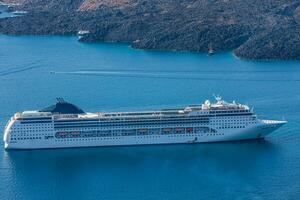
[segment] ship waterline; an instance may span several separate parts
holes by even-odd
[[[53,148],[80,147],[127,145],[186,143],[190,144],[205,142],[215,142],[254,139],[263,138],[277,129],[286,123],[286,121],[268,120],[260,120],[247,105],[238,104],[234,102],[230,103],[223,101],[220,97],[216,97],[216,102],[211,104],[208,100],[201,105],[193,105],[180,109],[166,109],[158,111],[133,112],[91,113],[86,113],[75,105],[68,103],[61,99],[54,105],[38,111],[25,111],[20,113],[16,113],[8,122],[4,130],[4,141],[6,149],[30,149]]]

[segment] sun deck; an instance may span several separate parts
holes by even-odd
[[[216,115],[239,114],[251,114],[250,108],[246,105],[238,104],[234,102],[228,103],[224,101],[219,97],[216,97],[217,102],[212,104],[207,100],[204,104],[198,105],[191,105],[184,108],[177,108],[165,109],[154,111],[147,111],[125,112],[106,112],[86,113],[81,109],[74,105],[64,101],[63,99],[59,98],[57,103],[53,105],[43,109],[39,111],[27,111],[16,113],[14,116],[15,119],[26,120],[42,120],[46,119],[63,120],[89,120],[112,119],[119,120],[133,118],[166,118],[200,116],[212,116]]]

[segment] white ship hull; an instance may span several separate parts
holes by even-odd
[[[194,143],[217,142],[232,141],[263,138],[287,122],[285,121],[259,120],[253,112],[248,106],[235,103],[228,103],[217,97],[217,103],[212,104],[207,100],[204,104],[188,106],[183,109],[166,109],[158,111],[95,113],[87,113],[74,105],[59,99],[57,103],[40,111],[25,111],[20,113],[16,113],[7,124],[4,130],[4,141],[6,149],[31,149],[54,148],[83,147],[106,146],[135,145],[161,144]]]
[[[63,140],[55,138],[51,139],[46,139],[18,141],[10,141],[10,137],[8,131],[4,133],[4,141],[6,149],[32,149],[55,148],[87,147],[106,146],[138,145],[163,144],[180,144],[185,143],[189,144],[200,143],[216,142],[235,141],[241,140],[260,139],[265,137],[286,123],[286,121],[281,121],[261,120],[260,123],[249,126],[245,128],[237,129],[228,129],[215,133],[190,133],[176,134],[154,135],[126,136],[104,137],[98,137],[90,139],[84,138],[74,138],[67,140]],[[11,123],[6,126],[9,126],[13,123]],[[53,131],[53,135],[56,133]]]

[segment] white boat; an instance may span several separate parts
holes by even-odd
[[[27,11],[15,11],[11,13],[15,15],[18,16],[22,16],[27,14]]]
[[[221,97],[216,97],[216,102],[211,104],[208,100],[201,105],[194,105],[179,109],[168,109],[156,111],[130,112],[110,112],[88,113],[74,105],[59,99],[56,104],[41,110],[35,111],[27,111],[16,113],[8,122],[4,130],[4,141],[6,149],[29,149],[52,148],[81,147],[101,146],[130,145],[161,144],[182,143],[192,144],[196,143],[229,141],[253,139],[259,139],[265,137],[283,125],[287,123],[286,121],[268,120],[260,120],[247,105],[238,104],[234,102],[228,103],[222,100]]]
[[[84,37],[84,36],[90,33],[90,31],[86,30],[79,30],[77,34],[79,40],[80,39]]]

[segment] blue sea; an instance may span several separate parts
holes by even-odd
[[[54,103],[59,96],[77,105],[86,111],[120,111],[147,110],[182,107],[188,104],[199,104],[208,99],[213,100],[213,94],[218,94],[228,101],[236,101],[250,105],[261,119],[286,119],[289,123],[263,140],[225,143],[139,146],[61,149],[12,151],[4,151],[3,142],[0,143],[0,199],[65,199],[144,200],[161,199],[165,200],[234,199],[300,199],[300,61],[266,61],[262,62],[241,60],[233,56],[231,52],[212,55],[182,52],[147,51],[133,49],[127,44],[105,43],[86,44],[77,42],[77,37],[21,36],[10,36],[0,35],[0,126],[2,130],[8,120],[16,111],[40,109]]]

